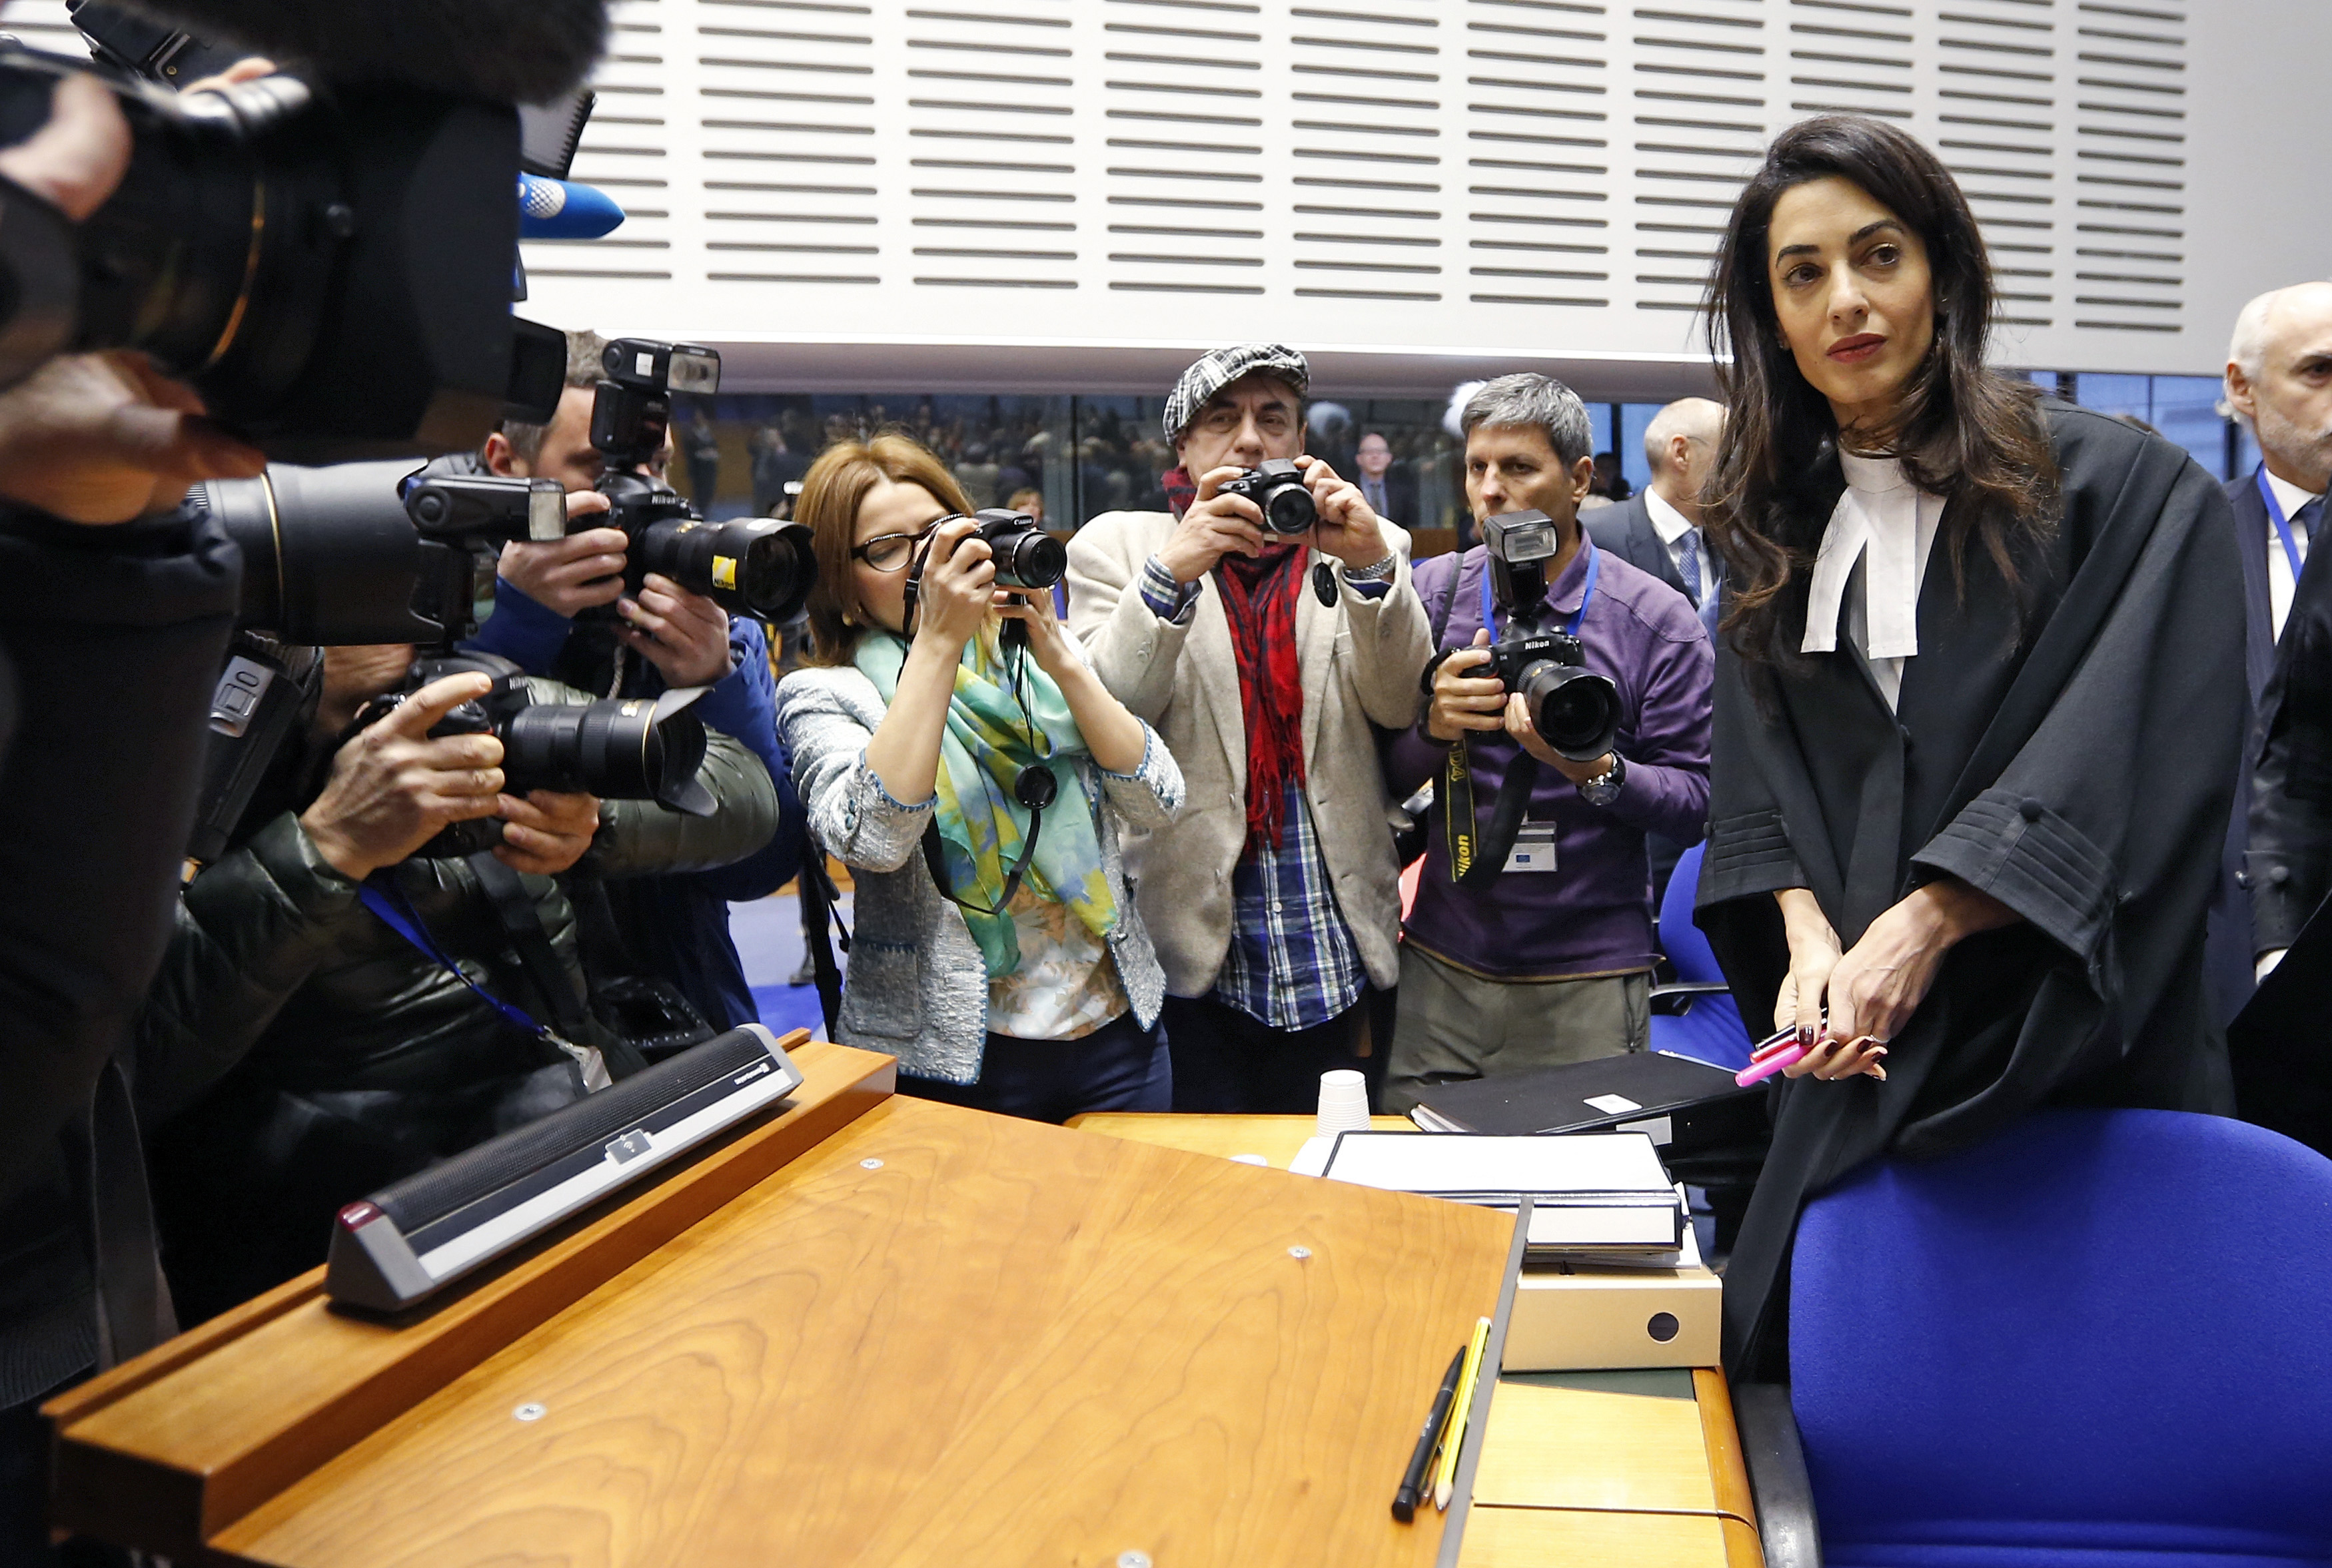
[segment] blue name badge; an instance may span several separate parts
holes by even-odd
[[[1503,869],[1505,872],[1553,872],[1557,867],[1555,839],[1557,826],[1551,822],[1526,822],[1521,826]]]

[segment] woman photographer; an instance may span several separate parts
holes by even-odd
[[[1786,1261],[1802,1202],[1874,1156],[1938,1156],[1975,1143],[2045,1103],[2227,1109],[2225,1050],[2205,1005],[2202,941],[2235,782],[2245,702],[2239,558],[2220,488],[2177,447],[2099,414],[2050,401],[1984,366],[1993,294],[1983,242],[1964,196],[1934,154],[1891,124],[1843,115],[1807,120],[1781,135],[1736,204],[1711,285],[1709,318],[1729,409],[1705,526],[1735,581],[1717,668],[1710,832],[1697,908],[1747,1015],[1793,1031],[1769,1158],[1726,1274],[1725,1358],[1735,1376],[1774,1377],[1786,1364]]]
[[[996,562],[955,480],[928,450],[895,433],[829,447],[806,475],[796,517],[814,530],[820,577],[808,606],[813,666],[788,676],[779,689],[779,722],[817,843],[854,869],[855,923],[837,1036],[898,1055],[903,1092],[1056,1123],[1085,1111],[1169,1109],[1171,1069],[1157,1023],[1164,981],[1121,866],[1119,831],[1162,825],[1181,803],[1181,774],[1154,733],[1104,689],[1069,641],[1048,590],[998,589]]]

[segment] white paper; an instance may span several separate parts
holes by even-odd
[[[1586,1098],[1583,1103],[1593,1108],[1607,1114],[1617,1114],[1642,1109],[1641,1105],[1623,1096],[1615,1093],[1596,1096]]]
[[[1323,1174],[1364,1185],[1423,1193],[1666,1194],[1673,1189],[1649,1139],[1644,1133],[1610,1133],[1505,1136],[1452,1134],[1429,1137],[1396,1133],[1348,1133],[1341,1136]]]

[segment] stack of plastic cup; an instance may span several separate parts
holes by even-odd
[[[1364,1079],[1360,1071],[1343,1069],[1322,1074],[1314,1136],[1330,1137],[1341,1132],[1367,1130],[1371,1122]]]

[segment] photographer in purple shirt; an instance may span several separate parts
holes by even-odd
[[[1713,653],[1706,631],[1684,594],[1584,538],[1576,513],[1594,478],[1589,421],[1580,399],[1558,380],[1526,373],[1486,383],[1463,411],[1468,505],[1477,521],[1534,509],[1553,521],[1557,545],[1543,565],[1544,606],[1498,605],[1486,545],[1417,565],[1416,589],[1438,632],[1435,660],[1422,678],[1430,703],[1418,724],[1394,740],[1386,766],[1395,799],[1436,782],[1428,851],[1403,941],[1399,1012],[1383,1108],[1405,1111],[1437,1084],[1641,1050],[1648,1044],[1649,974],[1655,957],[1646,832],[1694,843],[1702,838],[1707,804]],[[1586,668],[1616,688],[1619,724],[1609,750],[1583,762],[1559,755],[1534,729],[1526,701],[1498,680],[1490,644],[1511,632],[1514,610],[1543,610],[1548,623],[1575,632]],[[1487,837],[1503,784],[1525,751],[1539,769],[1513,850],[1461,883],[1452,875],[1451,831]],[[1452,749],[1460,745],[1466,788],[1453,788]]]

